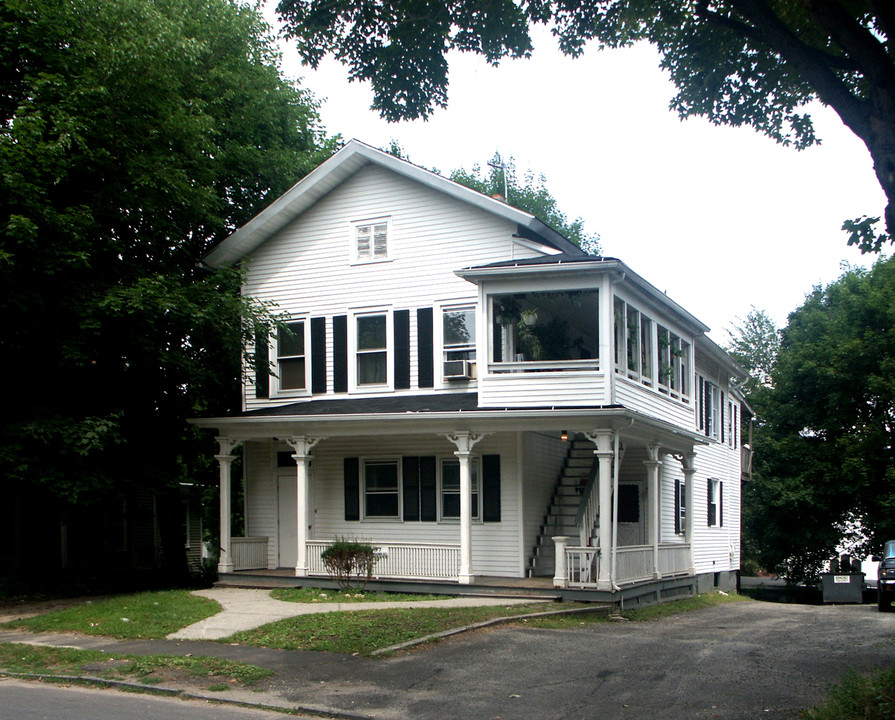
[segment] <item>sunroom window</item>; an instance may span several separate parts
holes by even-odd
[[[491,324],[494,334],[491,345],[493,363],[549,363],[594,360],[598,357],[599,340],[598,317],[598,293],[594,290],[572,290],[522,293],[495,295],[491,298]]]
[[[674,333],[662,326],[658,326],[657,331],[658,353],[659,360],[658,387],[660,391],[680,400],[687,400],[689,396],[689,390],[691,359],[691,353],[690,344]]]
[[[614,300],[615,324],[615,371],[646,385],[652,385],[654,376],[652,351],[653,345],[653,321],[643,313],[616,296]]]

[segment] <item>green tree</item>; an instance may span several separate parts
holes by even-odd
[[[895,259],[880,260],[869,270],[851,270],[826,288],[816,288],[788,319],[771,377],[772,385],[755,404],[760,419],[755,436],[755,480],[746,488],[747,526],[765,566],[782,570],[795,580],[813,575],[844,539],[858,545],[859,551],[878,547],[895,532],[895,334]]]
[[[231,409],[238,399],[239,353],[245,335],[270,322],[265,309],[239,296],[240,276],[237,269],[210,274],[197,266],[204,253],[324,159],[334,147],[321,133],[314,100],[280,75],[274,41],[254,9],[232,0],[0,0],[0,312],[5,320],[0,345],[7,366],[6,409],[0,422],[0,458],[8,484],[42,486],[54,497],[85,504],[126,485],[174,489],[179,481],[196,479],[211,453],[208,440],[185,426],[188,416]],[[180,511],[163,537],[176,552]]]
[[[875,228],[879,218],[862,218],[843,225],[861,249],[877,251],[895,232],[895,52],[892,35],[895,30],[895,10],[888,0],[591,0],[575,3],[534,0],[516,3],[512,0],[354,3],[347,0],[280,0],[278,12],[304,60],[314,67],[328,53],[347,65],[351,79],[371,81],[375,108],[389,121],[425,116],[447,103],[448,69],[446,54],[453,50],[478,53],[495,65],[503,57],[520,58],[531,54],[530,25],[549,25],[564,53],[578,57],[590,41],[601,47],[623,47],[642,40],[654,45],[678,90],[670,105],[683,117],[701,115],[718,124],[749,125],[780,143],[802,149],[818,142],[804,105],[815,99],[833,108],[870,151],[879,182],[889,202],[884,216],[888,235]]]
[[[752,307],[745,318],[738,318],[732,329],[728,330],[729,340],[726,350],[750,375],[745,388],[747,395],[759,386],[769,386],[774,364],[779,347],[779,332],[774,321],[765,311]]]
[[[556,200],[547,188],[546,178],[543,174],[536,176],[530,171],[526,173],[520,183],[516,170],[514,157],[504,161],[496,152],[489,165],[489,171],[484,175],[479,165],[473,165],[471,172],[461,168],[453,171],[450,175],[451,180],[490,196],[501,196],[509,204],[534,215],[565,237],[591,254],[600,254],[599,236],[587,233],[581,217],[569,222],[567,217],[559,208]]]

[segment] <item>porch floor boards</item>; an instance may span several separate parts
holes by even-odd
[[[476,576],[474,584],[462,585],[455,582],[419,581],[391,579],[371,580],[365,587],[370,590],[389,592],[440,594],[455,596],[476,596],[543,599],[551,599],[558,602],[567,601],[611,603],[612,599],[611,593],[602,591],[568,588],[553,588],[553,577],[512,578],[487,576]],[[246,587],[266,589],[300,587],[336,588],[338,584],[326,577],[296,577],[293,570],[286,568],[274,569],[263,569],[234,572],[220,575],[215,587]]]

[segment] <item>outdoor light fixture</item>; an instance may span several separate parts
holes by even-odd
[[[562,430],[561,433],[561,439],[564,443],[568,441],[568,433],[566,430]]]

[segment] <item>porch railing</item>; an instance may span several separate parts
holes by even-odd
[[[566,579],[569,587],[597,587],[601,562],[611,562],[609,557],[602,557],[599,548],[589,547],[566,547]],[[651,580],[654,575],[653,546],[627,546],[618,548],[616,552],[616,571],[615,582],[618,586]],[[660,544],[658,557],[660,577],[687,575],[689,566],[689,543]]]
[[[236,537],[231,539],[231,554],[234,570],[242,570],[268,568],[268,537]]]
[[[460,553],[459,545],[448,545],[413,543],[370,543],[376,548],[377,556],[373,570],[373,576],[379,578],[411,578],[419,580],[456,580],[459,575]],[[331,544],[331,541],[313,540],[307,542],[309,570],[310,575],[328,575],[320,555],[324,549]]]

